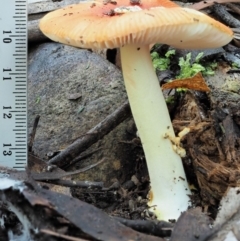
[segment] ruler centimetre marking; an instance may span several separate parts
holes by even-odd
[[[27,165],[27,155],[28,151],[27,134],[27,0],[1,0],[2,4],[0,10],[0,90],[0,165],[20,170],[24,170]]]

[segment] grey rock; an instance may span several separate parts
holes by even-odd
[[[37,115],[41,115],[33,147],[33,152],[42,159],[47,159],[46,155],[50,152],[54,152],[65,148],[75,140],[84,134],[111,113],[124,102],[127,100],[125,89],[121,73],[116,67],[98,55],[87,50],[84,50],[56,43],[45,43],[31,49],[29,55],[28,80],[28,99],[29,133],[31,133],[34,120]],[[127,121],[120,125],[103,139],[91,148],[103,147],[103,149],[90,158],[81,163],[81,167],[98,161],[104,157],[107,159],[104,163],[86,174],[82,174],[79,178],[84,180],[88,179],[95,180],[99,180],[111,183],[114,178],[120,179],[124,179],[123,170],[124,166],[131,162],[131,155],[126,144],[120,144],[120,141],[127,140],[128,137],[126,129]],[[80,97],[75,99],[68,99],[71,95]]]

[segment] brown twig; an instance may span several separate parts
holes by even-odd
[[[115,217],[113,218],[126,226],[131,228],[135,230],[140,232],[149,234],[160,237],[167,237],[171,236],[171,233],[174,225],[171,223],[163,221],[159,221],[143,220],[132,220],[126,219],[119,217]]]
[[[206,0],[199,2],[189,6],[189,8],[195,9],[196,10],[200,10],[208,7],[214,5],[214,3],[218,3],[220,4],[225,3],[236,2],[240,2],[240,0]]]
[[[76,241],[87,241],[89,240],[74,237],[58,233],[55,232],[47,229],[41,229],[40,232],[53,236],[60,238],[64,238],[65,240]]]
[[[82,137],[77,140],[69,146],[63,151],[59,154],[51,159],[50,158],[49,164],[54,164],[60,167],[64,166],[75,158],[82,152],[84,151],[114,129],[117,126],[130,116],[130,107],[128,102],[125,102],[124,104],[108,116],[101,122],[89,131]]]
[[[47,181],[52,180],[57,180],[67,176],[69,176],[81,173],[86,171],[94,167],[95,167],[105,161],[104,160],[104,159],[101,160],[95,163],[81,169],[75,171],[69,172],[60,173],[48,172],[34,173],[32,172],[31,174],[34,180],[38,181],[42,181],[47,180]]]
[[[100,148],[96,149],[92,151],[85,154],[79,156],[74,159],[62,167],[64,170],[65,170],[71,166],[91,156],[95,153],[102,149],[103,148]]]
[[[30,136],[30,140],[28,146],[28,151],[31,152],[32,152],[32,148],[34,141],[35,137],[38,124],[39,123],[40,115],[37,115],[35,118],[33,126],[32,132]]]

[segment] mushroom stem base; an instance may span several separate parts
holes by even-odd
[[[181,212],[186,211],[189,205],[189,190],[188,185],[180,156],[175,153],[172,147],[170,140],[164,138],[165,133],[169,133],[173,136],[175,136],[165,100],[162,93],[160,86],[153,67],[149,51],[149,46],[126,45],[120,49],[123,73],[126,88],[132,112],[142,143],[147,163],[151,184],[151,189],[149,195],[149,206],[154,206],[151,210],[156,214],[157,218],[163,220],[176,219],[180,216]]]

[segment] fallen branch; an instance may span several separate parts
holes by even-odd
[[[56,156],[51,159],[50,158],[49,164],[54,164],[60,167],[64,166],[70,162],[75,158],[82,152],[84,151],[99,140],[101,139],[110,132],[117,126],[130,116],[130,107],[128,102],[125,102],[122,106],[109,115],[101,122],[89,131],[85,135],[78,139],[64,150],[61,152]]]
[[[225,3],[236,2],[240,2],[240,0],[205,0],[200,2],[199,2],[189,6],[187,7],[197,10],[201,10],[210,6],[214,5],[214,3],[218,3],[220,4]]]
[[[216,3],[212,6],[212,8],[213,10],[216,15],[220,18],[221,18],[222,21],[229,26],[237,28],[240,27],[240,21],[232,16],[226,9],[225,7],[220,4]]]

